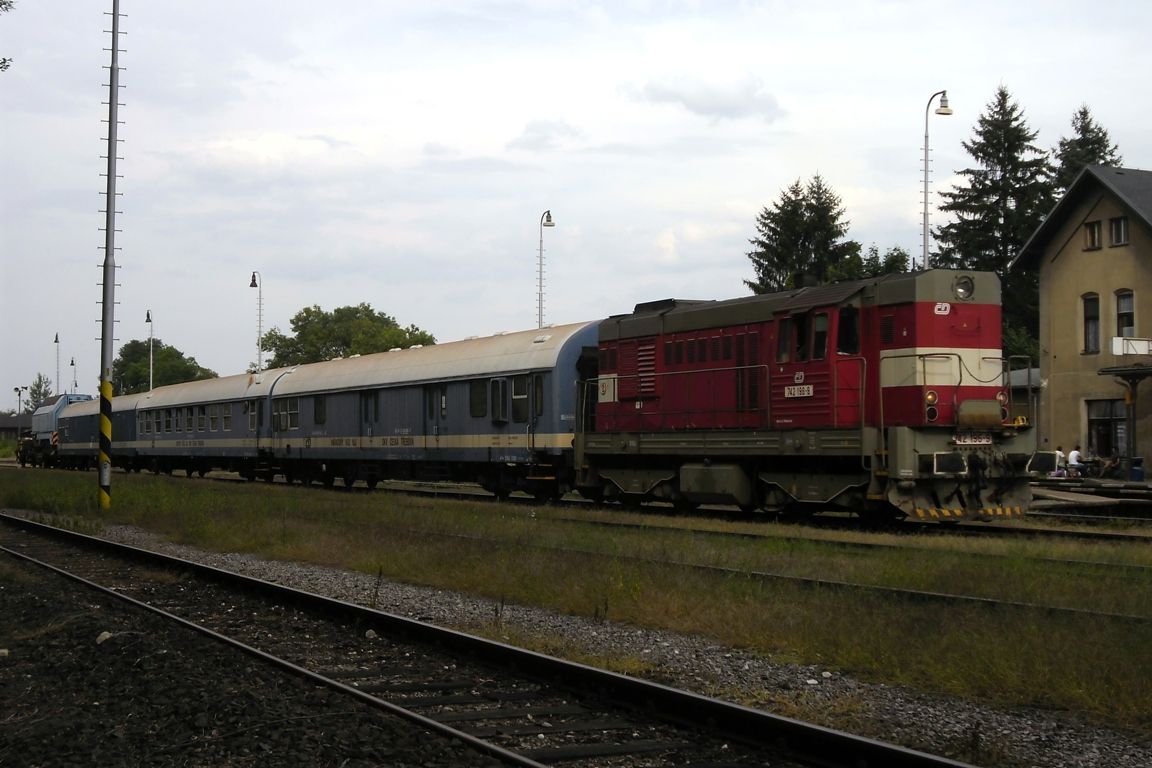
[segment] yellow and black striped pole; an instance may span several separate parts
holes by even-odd
[[[112,438],[112,386],[110,380],[104,378],[100,385],[100,416],[99,423],[100,427],[98,469],[99,479],[99,503],[101,510],[107,511],[110,507],[111,501]]]
[[[114,330],[115,247],[116,185],[116,165],[118,148],[117,133],[118,126],[119,86],[118,45],[119,41],[119,0],[113,0],[111,59],[109,83],[109,101],[107,171],[105,201],[106,208],[105,241],[102,289],[100,411],[100,429],[98,467],[99,501],[101,510],[109,510],[111,502],[112,438],[112,377]]]

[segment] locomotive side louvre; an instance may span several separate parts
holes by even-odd
[[[860,511],[890,504],[905,514],[952,516],[1000,514],[1027,505],[1026,463],[1032,451],[1026,420],[1005,411],[1006,372],[1000,349],[999,283],[995,275],[933,270],[717,302],[664,301],[638,305],[634,314],[610,318],[601,324],[598,353],[601,369],[587,400],[595,404],[593,426],[577,436],[578,483],[587,495],[617,497],[626,502],[661,499],[687,505],[716,501],[772,510],[814,504]],[[660,350],[649,370],[633,350]]]

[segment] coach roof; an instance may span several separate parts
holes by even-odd
[[[589,331],[585,340],[580,332],[595,327],[595,323],[585,322],[373,354],[299,366],[277,382],[269,382],[272,372],[265,375],[265,386],[274,386],[275,396],[310,392],[350,390],[414,383],[506,375],[555,367],[566,347],[573,341],[578,345],[594,345],[593,331]]]

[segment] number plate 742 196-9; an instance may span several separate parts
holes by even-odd
[[[991,445],[993,441],[991,433],[985,432],[967,432],[965,433],[956,433],[954,436],[954,441],[956,445]]]

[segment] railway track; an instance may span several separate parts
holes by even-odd
[[[126,601],[130,601],[290,672],[462,742],[510,765],[619,766],[829,766],[962,766],[957,762],[811,725],[554,658],[217,569],[5,516],[0,516],[0,544],[7,555],[41,563]]]

